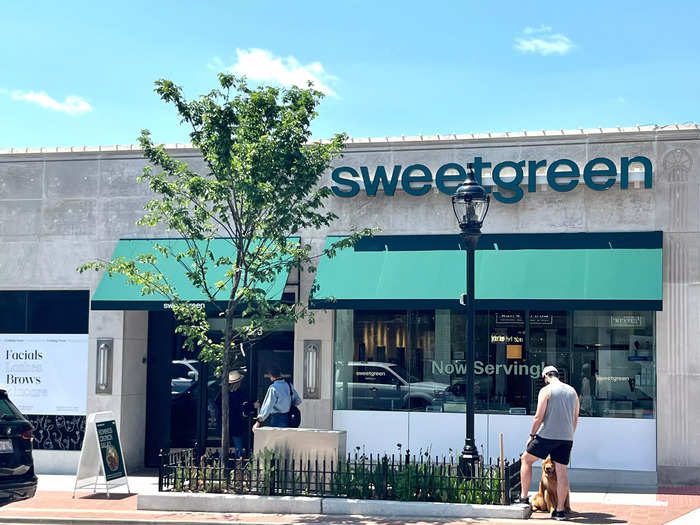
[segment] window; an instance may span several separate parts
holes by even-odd
[[[13,420],[18,419],[22,416],[20,412],[9,399],[5,398],[0,398],[0,420]]]
[[[654,353],[654,312],[535,310],[491,310],[476,312],[475,355],[473,366],[475,410],[482,413],[534,414],[539,390],[544,386],[540,370],[551,363],[559,369],[561,380],[572,385],[580,393],[581,416],[645,418],[654,416],[655,382]],[[441,412],[465,412],[466,334],[466,316],[464,310],[436,310],[402,311],[338,310],[336,314],[335,347],[336,364],[334,408],[340,410],[411,410]]]
[[[573,367],[572,384],[580,394],[582,414],[605,417],[620,417],[653,418],[655,413],[655,355],[654,316],[653,312],[629,311],[576,311],[574,315]]]
[[[359,366],[353,366],[353,382],[360,384],[382,384],[386,385],[399,384],[398,378],[387,368],[381,367]]]
[[[26,333],[27,327],[27,292],[11,291],[0,292],[0,333],[8,334],[11,333]]]
[[[0,333],[47,334],[87,334],[89,319],[89,290],[71,290],[69,291],[0,291]]]
[[[28,293],[28,333],[57,334],[73,334],[88,333],[89,309],[89,291],[33,291]]]

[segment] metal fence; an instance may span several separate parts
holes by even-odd
[[[230,457],[224,462],[218,452],[207,452],[200,456],[193,449],[169,453],[162,453],[159,471],[159,491],[174,491],[289,496],[313,496],[387,500],[496,504],[508,504],[520,490],[519,472],[520,460],[503,464],[478,462],[472,475],[465,476],[454,458],[439,458],[424,454],[412,457],[409,453],[387,456],[356,454],[339,461],[320,459],[281,457],[267,450],[251,458]]]

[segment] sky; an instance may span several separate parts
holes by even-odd
[[[0,17],[0,148],[135,144],[141,129],[150,129],[156,142],[188,142],[187,129],[180,125],[174,108],[161,101],[153,91],[153,81],[165,77],[182,86],[188,97],[195,97],[216,87],[218,71],[245,74],[251,82],[287,86],[312,80],[325,95],[312,131],[317,139],[343,131],[354,137],[399,136],[682,123],[700,121],[700,41],[697,37],[700,1],[642,1],[530,2],[408,1],[329,2],[140,1],[99,2],[3,0]]]

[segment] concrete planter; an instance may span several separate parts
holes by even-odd
[[[322,514],[321,497],[270,496],[196,493],[158,493],[156,494],[139,494],[137,500],[137,510],[146,510],[205,512],[224,512],[263,513],[316,514]]]
[[[351,499],[339,498],[324,498],[322,504],[323,514],[340,515],[359,515],[389,517],[459,518],[490,518],[513,519],[528,519],[531,513],[529,508],[521,505],[500,506],[496,505],[466,504],[427,502],[413,502]]]
[[[156,494],[139,494],[136,508],[143,510],[202,512],[233,512],[343,515],[357,515],[391,517],[460,518],[528,519],[531,513],[529,507],[514,505],[509,506],[420,502],[408,502],[336,498],[215,494],[187,493],[158,493]]]

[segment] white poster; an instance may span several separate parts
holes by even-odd
[[[86,415],[88,348],[88,334],[0,334],[0,385],[7,389],[10,399],[23,414],[44,415]]]

